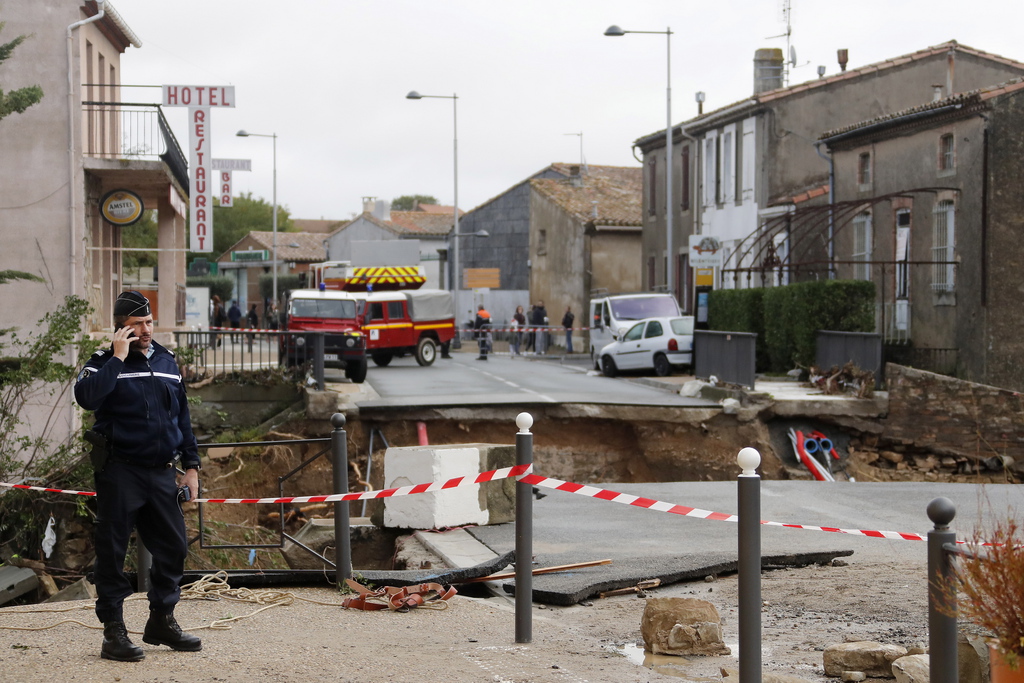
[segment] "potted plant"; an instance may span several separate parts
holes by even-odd
[[[996,524],[983,547],[979,547],[976,552],[959,559],[956,571],[958,595],[957,603],[960,616],[975,623],[990,633],[990,658],[992,683],[1011,683],[1024,682],[1024,526],[1011,516]]]

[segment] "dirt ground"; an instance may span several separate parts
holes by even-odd
[[[715,603],[723,618],[725,639],[734,656],[694,658],[643,656],[639,625],[645,601],[631,595],[593,600],[591,604],[560,608],[534,606],[533,643],[516,645],[511,604],[505,599],[479,599],[457,596],[446,611],[418,609],[407,614],[347,611],[336,606],[340,596],[331,588],[284,589],[311,602],[299,601],[258,612],[257,604],[185,599],[176,612],[185,628],[201,627],[220,617],[243,617],[224,630],[196,630],[205,641],[202,653],[177,653],[143,644],[148,657],[141,663],[114,663],[98,658],[100,635],[88,602],[71,604],[75,612],[53,614],[51,605],[0,609],[0,625],[42,630],[0,630],[0,664],[5,682],[49,681],[56,675],[63,681],[363,681],[537,682],[722,680],[721,668],[737,668],[736,576],[725,576],[713,581],[673,585],[652,590],[651,597],[699,597]],[[763,670],[813,681],[826,681],[822,667],[822,648],[846,640],[868,639],[908,646],[927,640],[924,567],[858,563],[852,557],[849,566],[819,566],[766,572],[763,576]],[[145,619],[145,600],[129,601],[125,615],[131,631],[140,631]],[[258,594],[259,600],[274,599],[273,594]],[[58,621],[79,620],[83,625]]]

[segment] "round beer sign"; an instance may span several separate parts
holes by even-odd
[[[115,190],[105,194],[100,203],[100,211],[105,220],[115,225],[123,227],[132,225],[142,218],[144,207],[142,199],[136,194],[128,190]]]

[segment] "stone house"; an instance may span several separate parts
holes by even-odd
[[[486,229],[490,237],[460,237],[460,269],[498,269],[499,285],[476,299],[486,303],[496,323],[508,323],[518,304],[529,310],[530,304],[543,299],[552,320],[557,309],[559,321],[566,305],[572,305],[578,319],[589,304],[590,291],[599,288],[618,291],[632,291],[641,287],[638,272],[639,216],[625,207],[632,206],[639,212],[639,169],[607,166],[553,163],[466,213],[460,221],[460,232],[464,235]],[[619,249],[607,246],[617,240]],[[598,271],[589,270],[596,263]]]
[[[0,19],[5,25],[0,40],[5,43],[20,35],[29,36],[3,64],[3,88],[7,91],[38,84],[44,93],[42,99],[22,113],[0,119],[0,229],[5,247],[0,253],[0,270],[21,270],[41,276],[46,283],[22,282],[6,286],[6,296],[0,298],[0,314],[5,326],[27,331],[71,294],[87,300],[94,310],[84,323],[88,332],[110,331],[113,302],[124,286],[121,254],[122,236],[131,226],[118,227],[101,216],[100,201],[114,190],[126,190],[141,198],[144,208],[158,211],[159,288],[146,294],[153,300],[157,339],[164,343],[185,317],[185,218],[188,181],[186,160],[158,105],[134,106],[120,103],[139,100],[121,92],[121,59],[129,48],[143,45],[110,1],[101,10],[93,0],[63,0],[59,2],[14,2],[0,6]],[[49,428],[54,439],[62,439],[77,429],[79,418],[71,401],[64,399],[67,404],[50,415],[51,406],[39,404],[27,421],[28,429]]]
[[[820,138],[834,159],[836,269],[839,277],[872,280],[878,288],[878,328],[892,348],[889,357],[903,348],[907,361],[920,368],[946,372],[972,381],[1024,391],[1024,310],[1020,305],[1020,274],[1024,256],[1024,198],[1015,189],[1024,173],[1024,77],[1012,81],[946,97],[827,132]]]
[[[908,54],[850,70],[843,61],[839,73],[782,88],[782,50],[758,50],[754,65],[754,93],[748,98],[688,120],[673,128],[673,255],[666,254],[665,130],[642,137],[634,142],[644,157],[643,262],[651,288],[666,285],[667,258],[673,258],[674,283],[670,283],[678,296],[691,291],[692,273],[687,256],[690,234],[710,235],[721,241],[726,265],[717,273],[716,286],[737,287],[769,285],[787,281],[796,263],[801,265],[800,277],[829,277],[833,268],[827,212],[815,214],[809,207],[821,207],[829,203],[829,160],[815,144],[821,132],[905,109],[930,98],[937,83],[945,96],[1024,76],[1024,64],[950,41]],[[789,225],[798,208],[823,239],[791,241]],[[789,264],[773,273],[772,266]]]
[[[431,208],[427,210],[420,207],[412,211],[391,211],[389,201],[368,199],[364,203],[364,212],[355,218],[342,224],[324,236],[328,261],[351,261],[353,257],[353,243],[398,240],[417,240],[419,245],[419,264],[401,264],[423,266],[427,279],[426,287],[446,289],[449,279],[446,275],[445,259],[448,251],[448,237],[454,223],[454,208],[434,205],[422,205]],[[353,264],[358,265],[378,265],[374,264]]]
[[[247,235],[226,250],[217,260],[219,274],[231,277],[234,281],[234,290],[232,298],[237,299],[242,311],[248,311],[250,304],[257,303],[257,310],[263,320],[265,303],[259,289],[259,280],[261,275],[272,273],[274,249],[274,233],[270,231],[250,231]],[[277,236],[277,249],[278,277],[284,274],[303,274],[308,272],[311,264],[326,261],[325,235],[316,233],[278,231]]]

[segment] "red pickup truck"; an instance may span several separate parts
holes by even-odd
[[[437,347],[449,343],[455,334],[454,306],[452,294],[448,291],[419,289],[354,294],[363,299],[361,328],[366,340],[366,350],[377,366],[387,366],[394,357],[413,353],[420,366],[430,366],[436,358]]]
[[[338,291],[294,290],[290,295],[286,310],[285,329],[290,332],[313,331],[324,331],[324,361],[326,367],[344,367],[346,377],[359,384],[365,380],[368,365],[366,341],[359,324],[359,317],[362,301],[351,293]],[[302,364],[312,358],[312,340],[299,334],[280,335],[280,363],[290,365]]]

